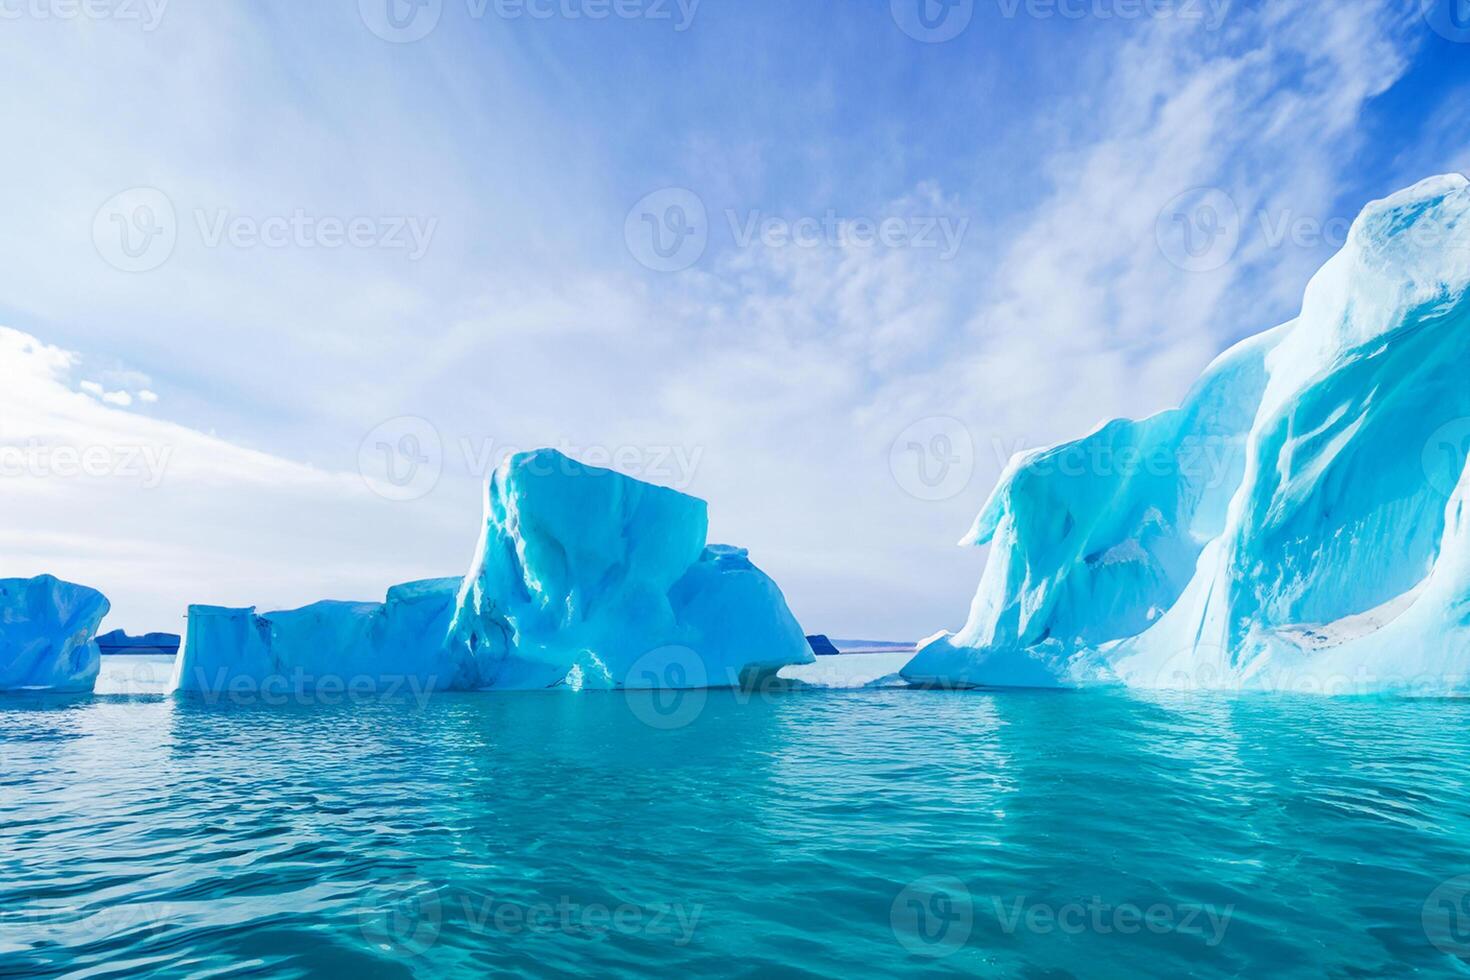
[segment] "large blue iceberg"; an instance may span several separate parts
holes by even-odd
[[[111,606],[101,592],[44,575],[28,579],[0,579],[0,691],[32,690],[69,693],[92,692],[100,669],[100,653],[95,640],[98,627]]]
[[[963,630],[927,640],[902,672],[909,681],[928,684],[1067,687],[1119,683],[1143,688],[1256,689],[1328,693],[1464,693],[1470,690],[1470,391],[1464,374],[1470,358],[1470,181],[1452,174],[1431,179],[1367,207],[1352,227],[1348,242],[1310,281],[1298,318],[1240,344],[1217,359],[1178,408],[1141,421],[1112,421],[1078,441],[1013,459],[963,543],[991,545],[989,561]]]
[[[704,500],[575,461],[549,448],[509,458],[493,474],[485,491],[485,523],[450,632],[450,641],[462,658],[474,658],[491,687],[544,687],[563,682],[585,687],[724,687],[751,683],[788,665],[813,661],[805,636],[776,584],[752,564],[743,549],[704,544],[710,521]]]
[[[251,608],[190,607],[186,646],[175,667],[174,690],[194,692],[298,691],[323,688],[362,690],[409,685],[418,690],[731,686],[752,683],[787,665],[809,663],[814,658],[779,589],[739,548],[706,545],[707,515],[705,501],[572,460],[550,449],[506,459],[488,482],[479,545],[467,576],[394,586],[383,603],[322,602],[297,610],[259,614]]]

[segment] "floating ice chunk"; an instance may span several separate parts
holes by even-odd
[[[744,549],[706,545],[707,511],[703,500],[580,463],[550,449],[515,455],[501,464],[487,485],[484,528],[452,628],[452,642],[478,662],[489,687],[544,687],[561,683],[574,668],[581,687],[623,687],[630,682],[644,687],[650,672],[663,687],[734,686],[814,658],[777,585],[750,562]]]
[[[111,606],[101,592],[44,575],[29,579],[0,579],[0,691],[33,690],[71,693],[92,691],[100,668],[100,653],[95,640],[98,627]]]
[[[240,694],[254,696],[303,691],[360,692],[394,690],[462,689],[477,686],[478,678],[450,655],[444,642],[461,582],[457,577],[404,584],[389,589],[385,603],[323,601],[299,609],[257,615],[254,608],[236,609],[198,605],[189,607],[188,632],[183,651],[177,659],[172,688],[177,691]]]

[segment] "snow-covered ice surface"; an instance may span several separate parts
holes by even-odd
[[[98,627],[110,608],[108,600],[98,591],[45,575],[28,579],[0,579],[0,690],[35,690],[70,693],[91,692],[99,670],[100,654],[95,639]]]
[[[404,685],[417,689],[458,690],[541,688],[710,687],[751,684],[789,665],[810,663],[815,659],[778,586],[751,563],[744,549],[706,544],[707,504],[696,498],[575,461],[551,449],[509,457],[488,482],[479,544],[467,576],[396,586],[382,603],[322,602],[297,610],[260,614],[251,609],[191,606],[186,640],[172,686],[179,691],[216,692],[265,686],[286,690]]]
[[[1332,693],[1466,693],[1470,688],[1470,472],[1470,386],[1464,378],[1470,359],[1470,184],[1459,174],[1430,179],[1364,209],[1344,246],[1310,282],[1298,318],[1236,346],[1216,360],[1179,408],[1141,421],[1112,421],[1079,441],[1014,458],[965,541],[991,545],[991,555],[964,629],[927,640],[902,673],[913,682],[979,685],[1070,686],[1112,682],[1147,688],[1250,688]]]

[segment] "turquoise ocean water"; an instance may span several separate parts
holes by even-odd
[[[888,976],[905,972],[1042,977],[1470,974],[1470,703],[1005,691],[953,693],[883,690],[694,694],[679,702],[623,694],[465,695],[274,704],[185,702],[154,695],[0,700],[0,976],[293,976],[375,977],[521,975]]]

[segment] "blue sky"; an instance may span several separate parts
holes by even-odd
[[[1305,283],[1363,203],[1431,174],[1470,168],[1470,33],[1456,30],[1452,3],[1227,4],[1204,0],[984,0],[925,8],[945,41],[918,40],[918,0],[811,3],[717,0],[391,3],[413,41],[394,42],[385,0],[205,4],[108,0],[80,12],[66,0],[3,0],[0,49],[9,76],[3,121],[0,323],[39,341],[1,343],[0,445],[109,447],[113,471],[82,480],[33,461],[8,478],[11,514],[0,526],[0,575],[53,571],[104,588],[128,629],[176,626],[188,601],[285,607],[318,598],[373,598],[394,581],[460,572],[474,547],[482,472],[503,448],[555,445],[710,499],[714,537],[750,547],[811,631],[910,638],[960,624],[985,555],[955,547],[1010,452],[1078,435],[1105,418],[1165,409],[1227,344],[1293,316]],[[680,206],[705,246],[660,260],[637,204],[659,225]],[[116,251],[140,205],[169,226],[166,253]],[[157,481],[124,466],[124,450],[148,446],[168,461]],[[377,463],[408,473],[399,451],[424,461],[410,485],[385,484]]]

